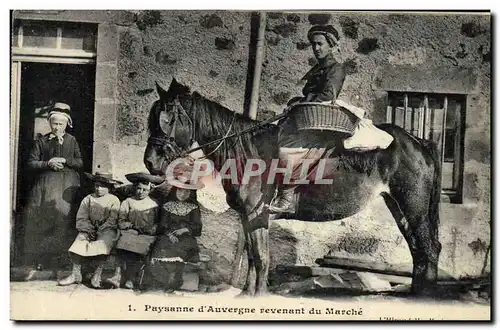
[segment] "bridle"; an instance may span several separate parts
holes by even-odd
[[[208,154],[200,158],[205,159],[210,155],[216,152],[220,148],[227,138],[229,138],[236,118],[236,111],[233,115],[233,118],[230,126],[227,132],[223,138],[212,141],[183,152],[181,148],[176,141],[176,133],[177,123],[180,115],[185,116],[188,120],[190,135],[189,142],[191,146],[194,144],[195,128],[193,122],[180,102],[177,96],[172,102],[164,103],[160,101],[162,108],[159,112],[160,114],[171,106],[172,119],[170,127],[164,130],[160,123],[161,130],[163,134],[159,136],[150,136],[148,139],[148,143],[162,147],[164,151],[169,150],[175,154],[175,158],[188,156],[192,152],[199,150],[208,145],[219,142],[218,146]],[[159,122],[163,119],[158,118]]]
[[[181,147],[176,143],[176,134],[177,122],[181,115],[187,118],[190,131],[190,145],[192,146],[195,141],[195,127],[189,115],[182,105],[177,95],[171,102],[165,103],[161,101],[162,110],[159,112],[160,114],[171,106],[172,110],[171,111],[173,120],[169,121],[169,128],[164,129],[161,125],[161,118],[157,118],[160,122],[160,127],[163,134],[159,136],[150,136],[148,139],[148,143],[162,147],[164,151],[169,150],[176,155],[174,158],[185,157],[194,152],[202,149],[207,146],[215,143],[219,143],[217,147],[208,154],[203,156],[202,158],[206,158],[218,150],[227,139],[240,136],[247,133],[278,120],[280,120],[286,116],[285,112],[272,118],[256,124],[246,129],[235,133],[231,133],[235,122],[237,113],[233,111],[233,118],[230,126],[225,136],[221,138],[208,142],[183,152]]]
[[[166,128],[160,123],[160,128],[161,134],[157,136],[150,136],[148,139],[148,143],[162,147],[164,151],[170,150],[169,151],[179,156],[183,156],[182,148],[176,143],[176,131],[179,118],[181,115],[187,118],[190,132],[190,146],[194,140],[194,125],[178,98],[177,96],[172,102],[165,103],[161,101],[161,109],[159,112],[158,120],[161,121],[161,113],[165,111],[169,108],[173,108],[170,112],[172,115],[170,120],[168,120],[168,124]]]

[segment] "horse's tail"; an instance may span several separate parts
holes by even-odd
[[[422,142],[429,153],[432,160],[434,170],[432,184],[432,189],[429,203],[428,216],[430,224],[434,227],[432,232],[438,237],[435,237],[435,241],[439,241],[438,232],[440,221],[439,211],[439,207],[441,196],[441,170],[442,166],[441,161],[441,156],[438,148],[435,142],[426,140],[423,140]]]

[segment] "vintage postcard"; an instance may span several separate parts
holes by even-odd
[[[11,126],[10,316],[12,320],[366,320],[370,321],[491,320],[491,138],[492,20],[490,11],[461,12],[329,11],[60,10],[12,10],[11,15]]]

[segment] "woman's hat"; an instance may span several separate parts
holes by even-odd
[[[133,183],[142,182],[148,182],[153,184],[158,185],[164,182],[166,180],[162,177],[143,172],[136,172],[138,173],[134,173],[126,174],[125,176],[127,180]]]
[[[106,173],[97,171],[95,174],[93,174],[85,172],[85,175],[91,180],[95,182],[96,182],[104,183],[109,185],[120,184],[124,184],[121,181],[113,179],[111,173]]]
[[[307,36],[309,41],[311,42],[313,36],[318,34],[320,35],[324,35],[327,40],[331,46],[337,44],[340,38],[339,39],[339,34],[337,30],[331,25],[315,25],[308,31],[308,35]]]
[[[57,114],[61,115],[67,118],[68,120],[68,126],[72,128],[73,127],[72,120],[70,113],[70,106],[67,104],[60,102],[56,102],[53,107],[49,112],[48,117],[49,121],[52,115]]]

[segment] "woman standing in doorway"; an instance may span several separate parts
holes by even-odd
[[[67,126],[73,127],[69,105],[62,103],[56,103],[48,115],[51,132],[36,139],[28,158],[28,168],[35,177],[35,182],[28,195],[27,203],[24,213],[24,255],[26,264],[35,266],[39,270],[45,268],[59,268],[62,264],[61,256],[65,256],[74,236],[75,225],[74,214],[75,198],[80,186],[80,180],[79,171],[83,165],[80,149],[75,137],[66,132]]]

